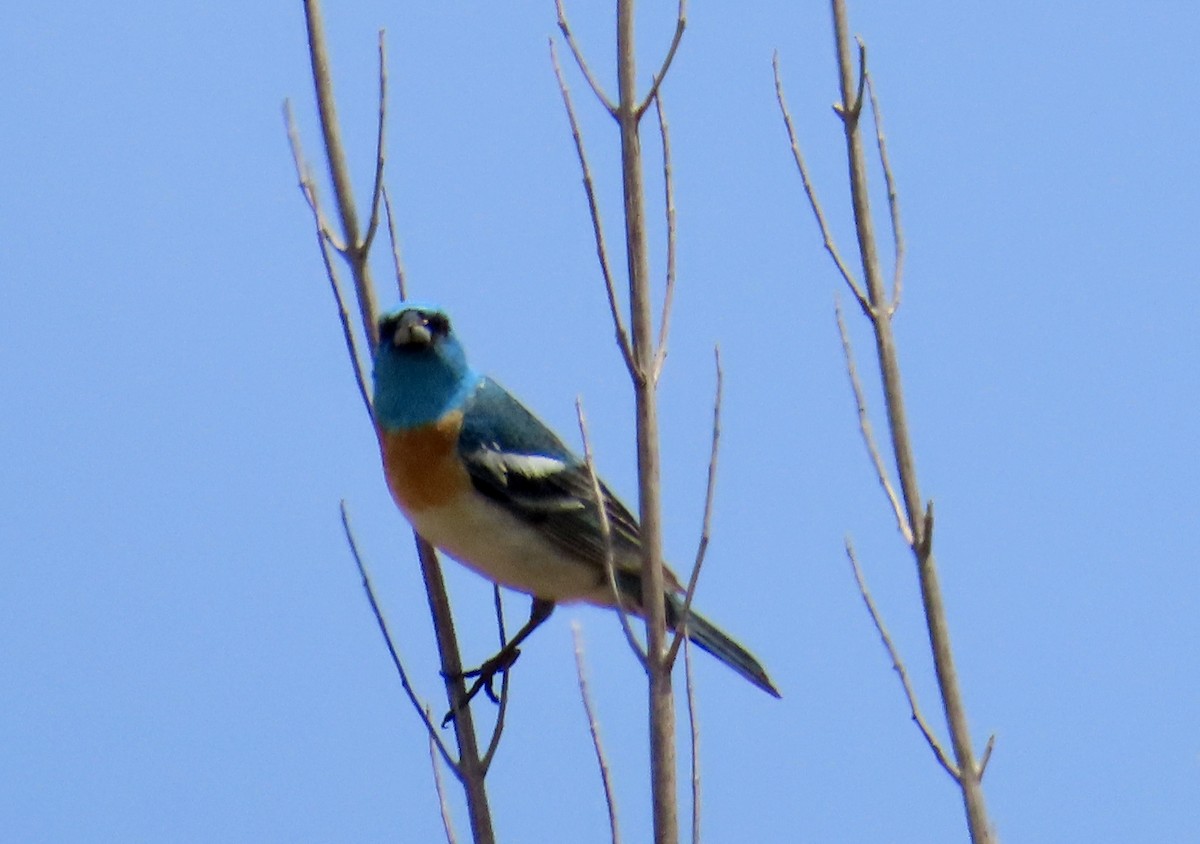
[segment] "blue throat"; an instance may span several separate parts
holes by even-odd
[[[385,342],[380,344],[374,362],[374,408],[377,421],[385,429],[408,429],[435,422],[448,412],[460,408],[479,383],[481,377],[470,368],[460,345],[451,339],[421,352],[400,351]]]

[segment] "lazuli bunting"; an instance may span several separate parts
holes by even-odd
[[[472,369],[445,313],[439,308],[406,304],[379,320],[379,345],[374,360],[374,409],[386,478],[395,502],[422,537],[444,552],[494,582],[533,596],[531,620],[509,645],[507,662],[480,669],[489,676],[512,662],[516,645],[548,616],[557,602],[584,602],[613,609],[616,605],[606,570],[606,548],[590,475],[585,463],[504,388]],[[626,609],[640,615],[644,604],[639,524],[627,508],[601,483],[602,496],[608,516],[615,581]],[[758,660],[719,629],[690,609],[686,633],[694,643],[773,696],[780,696]],[[684,604],[679,579],[669,570],[664,570],[666,619],[672,629],[679,623]]]

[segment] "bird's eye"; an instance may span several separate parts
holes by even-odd
[[[449,319],[443,314],[439,313],[427,314],[426,323],[432,333],[437,336],[444,336],[448,334],[450,330],[450,326]]]

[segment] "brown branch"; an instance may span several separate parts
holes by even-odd
[[[376,164],[369,220],[366,232],[358,248],[365,260],[375,237],[380,220],[380,204],[383,187],[383,181],[385,162],[385,132],[387,113],[387,69],[384,29],[378,32],[379,71],[379,100],[376,145]]]
[[[453,826],[452,817],[441,773],[437,754],[433,737],[430,737],[429,744],[431,764],[441,817],[448,844],[457,844],[457,838]],[[427,721],[431,720],[431,714],[427,707],[424,711],[424,716]]]
[[[701,532],[696,555],[689,580],[682,610],[679,615],[679,621],[668,654],[668,664],[673,664],[682,641],[686,641],[686,627],[697,583],[711,537],[711,519],[715,493],[715,486],[721,428],[720,423],[723,394],[723,370],[721,364],[719,347],[714,347],[716,379],[710,454],[707,475],[705,501]]]
[[[399,242],[394,225],[389,193],[385,187],[382,194],[385,210],[394,270],[400,299],[405,302],[408,298],[405,274],[400,252]]]
[[[353,197],[349,169],[340,134],[319,0],[304,0],[310,60],[319,115],[327,161],[343,231],[343,241],[346,246],[342,253],[350,266],[361,311],[362,327],[372,354],[378,339],[375,318],[377,308],[374,289],[365,255],[360,249],[359,225]]]
[[[692,811],[692,844],[700,844],[701,794],[701,783],[699,753],[699,730],[691,655],[691,642],[685,638],[683,647],[686,693],[690,738],[690,759]]]
[[[593,74],[576,41],[566,17],[562,0],[555,0],[558,27],[562,33],[577,64],[596,97],[608,113],[615,118],[617,114],[617,107],[607,95]],[[555,60],[557,74],[557,59]],[[561,72],[559,74],[561,86]]]
[[[979,764],[979,770],[978,777],[982,780],[992,755],[996,738],[996,734],[992,733],[987,742]]]
[[[898,528],[907,545],[913,546],[913,534],[904,513],[902,505],[891,481],[874,437],[864,393],[857,371],[850,339],[839,302],[835,297],[835,312],[847,370],[855,398],[860,430],[866,447],[875,469],[878,480],[888,499],[896,520]]]
[[[893,239],[894,259],[891,302],[888,307],[889,314],[894,314],[900,305],[903,287],[903,270],[906,247],[900,215],[898,196],[893,172],[887,150],[882,122],[881,111],[869,71],[864,67],[863,74],[871,106],[872,118],[876,131],[876,142],[888,196],[888,206]],[[865,46],[858,38],[862,51],[865,55]]]
[[[337,274],[329,253],[330,248],[339,249],[336,237],[329,231],[322,212],[316,186],[304,156],[299,135],[289,101],[285,99],[283,108],[286,129],[301,191],[312,214],[322,261],[337,307],[344,340],[354,373],[357,387],[369,418],[372,418],[371,403],[366,384],[366,376],[355,336],[351,326],[349,313]]]
[[[847,538],[845,542],[845,549],[860,593],[896,672],[899,678],[912,715],[912,719],[919,729],[939,763],[955,780],[959,780],[959,772],[949,757],[922,714],[904,663],[885,625],[881,615],[870,593],[855,554],[851,541]]]
[[[549,42],[553,67],[567,113],[582,173],[583,182],[593,228],[593,233],[618,347],[631,375],[636,371],[629,335],[624,323],[618,303],[614,279],[610,266],[603,234],[603,229],[591,172],[586,156],[582,137],[567,85],[560,66],[555,45],[552,38]]]
[[[833,110],[849,128],[856,128],[861,115],[865,85],[867,80],[866,61],[866,44],[861,38],[855,38],[858,46],[858,66],[857,89],[854,104],[848,107],[845,102],[833,104]]]
[[[866,76],[866,49],[859,41],[857,90],[854,109],[841,108],[849,169],[852,206],[869,307],[865,310],[874,330],[884,398],[900,490],[913,540],[913,548],[931,652],[963,799],[972,844],[983,844],[994,840],[958,677],[936,562],[932,550],[932,510],[921,497],[903,393],[899,358],[875,236],[867,179],[866,155],[857,112],[861,110]],[[856,86],[852,46],[845,0],[831,0],[841,102],[848,105]]]
[[[652,84],[648,92],[636,111],[639,120],[648,108],[651,102],[657,98],[661,84],[670,68],[686,28],[686,0],[680,0],[678,7],[676,25],[672,40],[659,70],[653,78]]]
[[[655,96],[655,101],[663,153],[663,172],[667,234],[667,262],[664,297],[654,366],[653,381],[657,384],[665,364],[676,277],[676,211],[674,201],[673,172],[670,151],[670,140],[669,131],[660,96]]]
[[[863,290],[842,258],[834,240],[801,151],[791,115],[784,95],[780,71],[778,52],[773,56],[773,62],[776,96],[785,124],[793,156],[801,178],[804,190],[820,229],[826,249],[842,277],[853,293],[864,313],[870,314],[870,305]]]
[[[369,418],[373,417],[363,364],[350,320],[350,316],[337,274],[329,253],[329,248],[338,249],[334,236],[328,230],[324,221],[314,181],[307,163],[304,158],[299,135],[290,106],[290,101],[284,100],[284,118],[301,191],[313,215],[318,246],[338,311],[339,320],[361,400]]]
[[[421,571],[430,608],[440,661],[440,671],[451,710],[456,712],[452,721],[459,752],[459,762],[453,770],[464,788],[474,844],[494,844],[495,840],[485,782],[486,770],[479,753],[472,712],[469,707],[458,705],[466,699],[466,688],[458,643],[442,572],[434,548],[414,531]]]
[[[316,184],[309,165],[303,153],[299,132],[297,128],[289,99],[284,99],[283,110],[286,130],[301,192],[313,215],[318,235],[323,241],[340,253],[344,251],[344,245],[331,230],[320,205]]]
[[[619,102],[617,112],[621,149],[621,166],[632,346],[634,398],[635,402],[640,534],[642,547],[641,584],[645,625],[648,679],[650,766],[654,838],[656,844],[673,844],[678,841],[676,723],[671,666],[667,658],[668,642],[666,614],[663,548],[661,461],[657,396],[653,381],[654,349],[654,325],[645,201],[645,190],[639,126],[633,0],[617,0],[616,38]]]
[[[328,166],[344,235],[340,253],[349,265],[353,277],[363,331],[371,356],[377,346],[376,297],[368,263],[369,238],[360,241],[349,172],[340,136],[319,0],[305,0],[304,8],[313,81]],[[452,709],[465,693],[461,662],[449,602],[437,557],[431,545],[413,533],[431,614],[447,696]],[[471,713],[467,711],[454,720],[459,757],[457,764],[446,758],[464,788],[474,844],[493,844],[495,839],[484,779],[486,771],[481,762]],[[305,193],[314,214],[323,256],[339,308],[339,313],[365,406],[370,407],[364,375],[348,313],[325,244],[336,245],[336,241],[322,227],[322,219],[312,178]],[[371,230],[377,226],[379,199],[382,195],[382,177],[384,154],[384,126],[386,119],[386,65],[382,33],[380,40],[380,113],[377,135],[375,188],[373,192]],[[307,175],[293,122],[289,120],[289,131],[293,138],[293,148],[302,180]],[[377,613],[378,607],[368,592]]]
[[[599,732],[599,724],[591,697],[586,675],[580,624],[576,621],[571,623],[574,646],[574,651],[579,688],[602,781],[608,813],[612,844],[619,844],[620,839],[614,789],[609,765],[604,751]]]
[[[430,741],[434,743],[449,767],[453,770],[457,770],[457,765],[439,735],[428,715],[427,708],[419,699],[409,680],[407,672],[399,655],[375,593],[368,571],[361,557],[349,520],[346,503],[343,499],[340,504],[340,513],[345,536],[361,578],[362,584],[378,626],[401,681],[402,687],[426,728]]]
[[[503,732],[509,700],[509,686],[510,674],[507,670],[502,672],[501,687],[497,716],[489,742],[488,748],[482,759],[482,767],[485,773],[489,770]],[[501,652],[507,645],[507,638],[504,621],[502,598],[499,585],[493,585],[494,606],[498,629]]]
[[[638,641],[630,623],[627,610],[616,581],[611,525],[600,482],[596,472],[581,398],[576,399],[577,418],[583,445],[585,461],[600,522],[601,534],[605,551],[604,560],[605,572],[622,627],[630,647],[645,670],[650,671],[646,652]]]

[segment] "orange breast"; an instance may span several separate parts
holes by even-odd
[[[380,431],[380,444],[385,474],[394,499],[403,510],[412,512],[449,503],[470,488],[470,480],[457,455],[457,442],[462,423],[462,412],[453,412],[435,424],[407,431]]]

